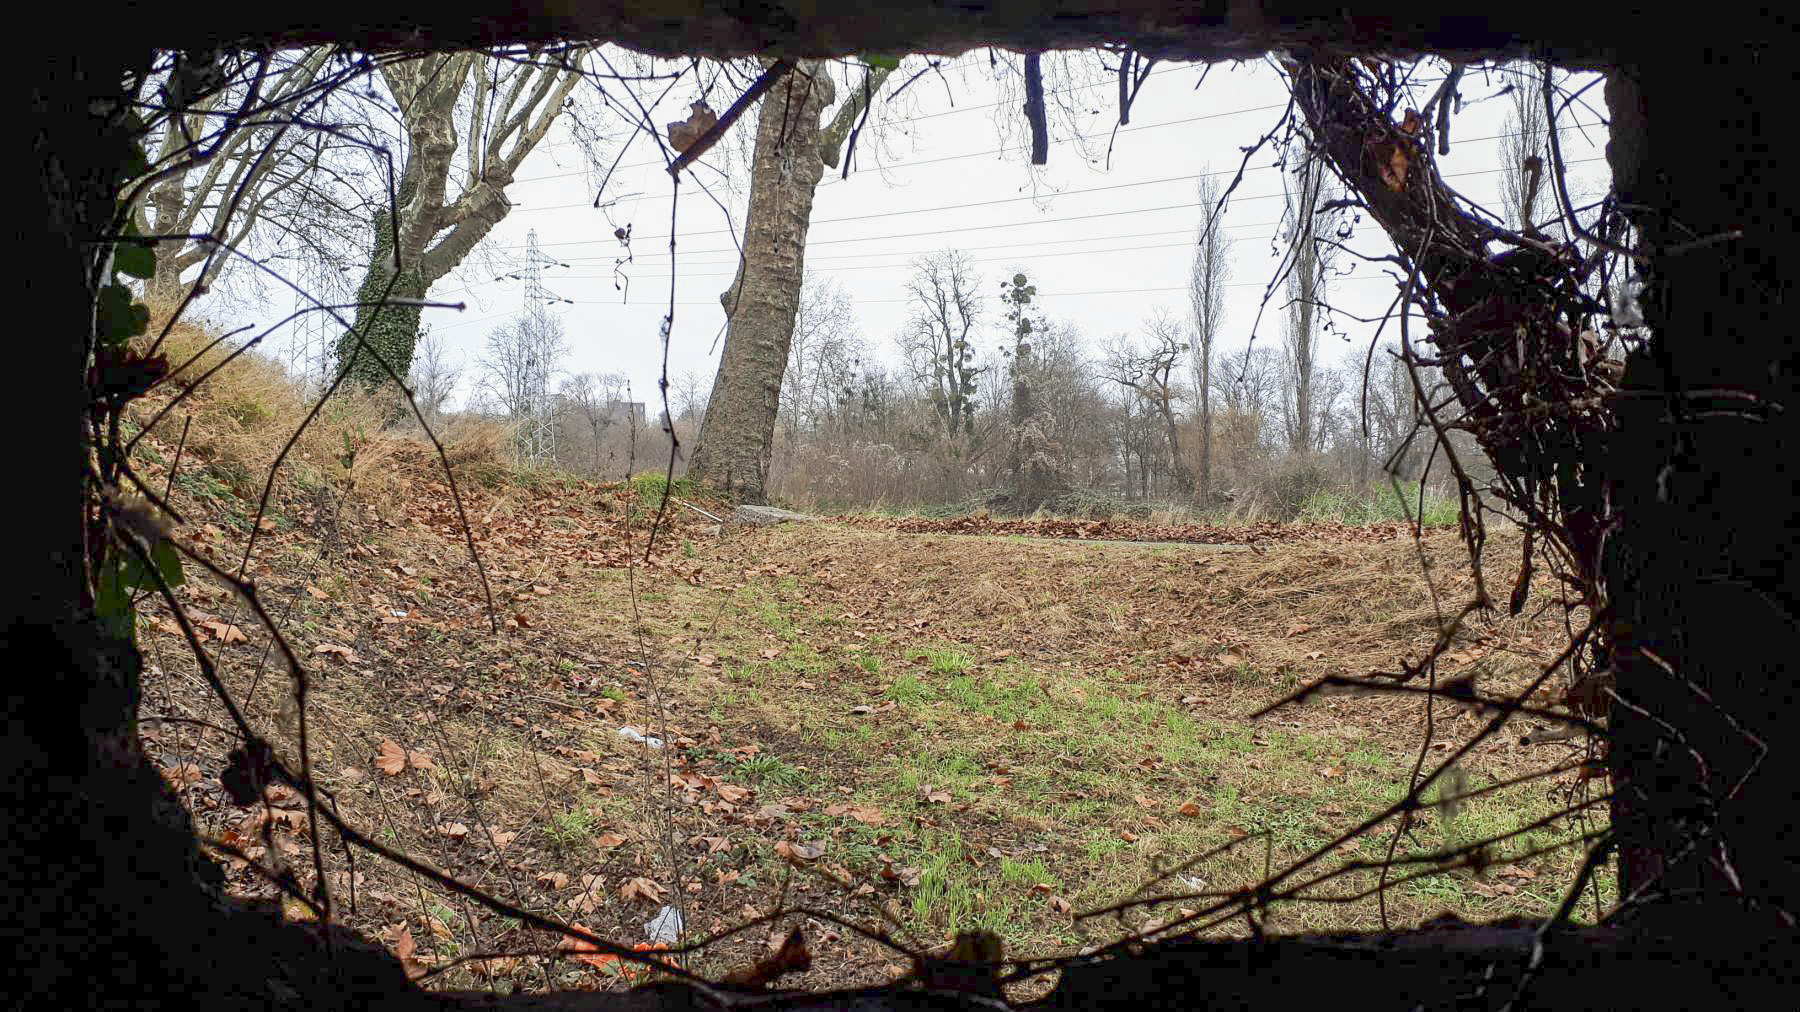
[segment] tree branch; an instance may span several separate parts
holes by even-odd
[[[860,89],[856,89],[838,110],[830,123],[820,133],[820,155],[822,163],[831,168],[838,167],[841,147],[856,121],[872,104],[874,98],[894,68],[871,68]]]

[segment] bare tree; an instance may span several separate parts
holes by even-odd
[[[1195,339],[1193,345],[1193,385],[1199,401],[1200,447],[1198,484],[1202,502],[1210,499],[1212,466],[1212,412],[1211,395],[1214,346],[1221,329],[1224,313],[1224,288],[1230,273],[1230,240],[1223,235],[1222,210],[1219,206],[1222,190],[1218,180],[1203,167],[1197,184],[1197,198],[1203,216],[1196,242],[1190,273],[1189,296]]]
[[[1284,178],[1285,204],[1283,222],[1291,248],[1291,265],[1285,281],[1289,298],[1283,341],[1286,398],[1283,417],[1288,446],[1293,452],[1305,452],[1314,445],[1314,380],[1318,356],[1318,316],[1326,294],[1326,277],[1331,265],[1333,247],[1328,245],[1329,233],[1320,233],[1321,206],[1331,198],[1325,162],[1298,140],[1290,151],[1290,158],[1297,163],[1290,179]]]
[[[828,413],[834,386],[847,378],[836,373],[847,357],[844,353],[855,321],[849,298],[838,282],[808,274],[803,284],[781,395],[781,415],[788,438],[796,436],[803,427],[815,430]]]
[[[1512,66],[1515,74],[1509,95],[1510,105],[1500,136],[1500,182],[1503,210],[1509,225],[1522,231],[1534,231],[1547,220],[1551,201],[1546,172],[1548,157],[1548,126],[1544,100],[1545,83],[1539,69],[1527,63]]]
[[[246,57],[230,65],[232,80],[169,115],[151,138],[152,168],[161,172],[134,202],[132,221],[139,234],[190,237],[164,241],[145,291],[148,302],[164,305],[178,304],[193,288],[207,289],[242,262],[220,250],[240,250],[259,232],[273,235],[275,248],[292,247],[295,242],[317,249],[333,244],[361,201],[347,183],[347,152],[368,147],[372,139],[338,125],[328,130],[307,128],[296,121],[324,122],[316,104],[343,105],[339,90],[317,88],[332,60],[329,46]],[[146,88],[174,87],[171,75],[147,80]],[[247,100],[255,111],[241,118],[228,113]]]
[[[602,476],[605,468],[604,449],[611,430],[632,425],[638,407],[626,398],[627,381],[620,373],[581,373],[566,379],[560,387],[560,402],[573,415],[591,444],[592,474]]]
[[[1179,323],[1165,311],[1160,310],[1145,323],[1143,329],[1148,341],[1147,349],[1119,355],[1113,366],[1112,379],[1137,391],[1145,403],[1160,418],[1167,443],[1169,469],[1178,494],[1191,495],[1194,488],[1193,477],[1181,452],[1178,422],[1174,405],[1184,395],[1174,377],[1177,367],[1189,353],[1190,345],[1182,339]]]
[[[505,193],[521,163],[543,139],[581,77],[573,62],[585,51],[576,50],[557,63],[464,51],[383,62],[379,67],[404,129],[404,158],[398,175],[397,202],[391,209],[385,199],[373,216],[373,249],[360,291],[356,328],[339,339],[338,356],[366,386],[380,385],[386,374],[372,355],[354,356],[357,332],[395,371],[404,374],[410,365],[418,335],[421,301],[431,285],[458,266],[511,208]],[[409,303],[375,305],[384,297]]]
[[[685,370],[671,382],[672,404],[677,420],[693,422],[697,426],[703,419],[707,409],[708,389],[700,375],[691,370]]]
[[[800,60],[761,99],[742,258],[735,281],[721,297],[729,324],[719,367],[689,471],[750,502],[763,500],[779,404],[804,283],[804,251],[815,190],[827,163],[836,164],[838,152],[858,115],[882,84],[891,68],[871,68],[830,121],[821,124],[821,117],[837,98],[826,61]],[[781,65],[771,61],[764,73],[774,73]]]
[[[519,420],[529,418],[546,406],[540,403],[546,381],[555,375],[565,354],[564,327],[559,317],[526,314],[490,330],[479,366],[485,388],[510,419]]]
[[[442,420],[444,408],[453,394],[461,376],[461,369],[450,361],[448,349],[441,336],[431,333],[427,326],[417,346],[408,380],[418,407],[428,424],[436,425]]]
[[[921,386],[933,406],[941,427],[954,446],[957,438],[973,434],[978,378],[985,367],[978,364],[973,336],[983,312],[983,301],[978,291],[980,280],[969,257],[960,251],[946,250],[915,259],[907,290],[913,310],[902,340],[902,351],[914,380]]]

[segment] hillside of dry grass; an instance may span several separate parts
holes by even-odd
[[[167,486],[191,544],[235,568],[255,531],[248,568],[281,631],[308,664],[311,767],[341,815],[378,838],[517,906],[633,944],[666,906],[681,911],[688,941],[726,935],[688,959],[713,974],[748,965],[791,926],[804,927],[815,965],[795,985],[870,983],[906,973],[907,959],[854,925],[927,950],[974,926],[1000,933],[1013,957],[1068,952],[1158,926],[1325,846],[1405,793],[1415,763],[1463,744],[1486,720],[1463,706],[1393,695],[1331,695],[1251,720],[1248,715],[1320,674],[1390,672],[1422,656],[1473,587],[1455,533],[1310,526],[1224,544],[1153,543],[1148,532],[947,533],[884,520],[724,529],[677,505],[658,515],[657,481],[604,485],[513,470],[492,426],[444,433],[462,508],[431,445],[382,424],[383,405],[354,397],[328,404],[274,477],[267,510],[255,520],[269,468],[309,407],[275,367],[252,360],[227,368],[154,426],[139,445],[139,473]],[[1265,926],[1282,932],[1413,925],[1447,911],[1475,920],[1549,911],[1580,852],[1562,846],[1591,825],[1560,817],[1509,836],[1582,797],[1574,771],[1422,810],[1397,842],[1392,822],[1334,848],[1298,900],[1276,905]],[[328,845],[322,859],[346,921],[384,940],[420,974],[463,987],[621,987],[631,975],[616,959],[580,953],[390,865]],[[307,816],[295,792],[274,788],[261,806],[234,806],[217,779],[234,739],[166,610],[146,601],[139,630],[148,667],[142,711],[145,742],[221,853],[239,895],[277,898],[266,870],[288,869],[310,888]],[[233,591],[190,573],[179,594],[245,715],[295,759],[294,680]],[[1534,606],[1519,619],[1479,618],[1458,634],[1441,672],[1478,675],[1484,693],[1519,687],[1567,641],[1563,615]],[[1574,757],[1562,746],[1525,748],[1506,732],[1474,749],[1453,780],[1462,794]],[[1401,865],[1383,902],[1368,893],[1381,876],[1355,866],[1492,837],[1497,865],[1482,871]],[[1518,539],[1498,532],[1487,549],[1495,573],[1506,573]],[[732,936],[732,927],[797,908],[810,910]]]

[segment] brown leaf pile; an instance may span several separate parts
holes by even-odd
[[[833,522],[856,527],[881,529],[902,533],[932,533],[986,535],[1017,535],[1061,539],[1218,544],[1329,542],[1385,542],[1409,535],[1409,526],[1401,522],[1358,525],[1329,521],[1289,524],[1271,521],[1224,526],[1201,524],[1154,524],[1138,522],[1057,517],[1007,518],[975,515],[939,518],[919,516],[895,517],[845,515],[832,518]]]

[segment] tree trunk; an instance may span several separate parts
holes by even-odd
[[[393,213],[384,207],[374,215],[375,244],[369,267],[357,294],[358,307],[353,329],[340,337],[338,347],[339,368],[348,368],[352,377],[368,389],[379,388],[391,380],[384,364],[403,380],[407,374],[418,339],[422,308],[415,304],[381,304],[385,301],[423,299],[432,279],[426,278],[420,257],[414,255],[405,260],[399,279],[390,280],[395,263],[396,235]],[[398,204],[404,210],[416,191],[416,183],[409,177],[400,186]],[[358,334],[364,347],[358,347]]]
[[[1202,506],[1211,506],[1212,446],[1212,415],[1210,405],[1210,381],[1211,363],[1210,346],[1203,355],[1202,377],[1200,387],[1201,439],[1199,484]]]
[[[722,356],[688,472],[745,502],[763,503],[780,393],[803,283],[805,246],[816,185],[822,176],[819,117],[835,96],[823,63],[803,60],[763,97],[759,118],[742,257],[737,279],[722,297],[729,323]]]

